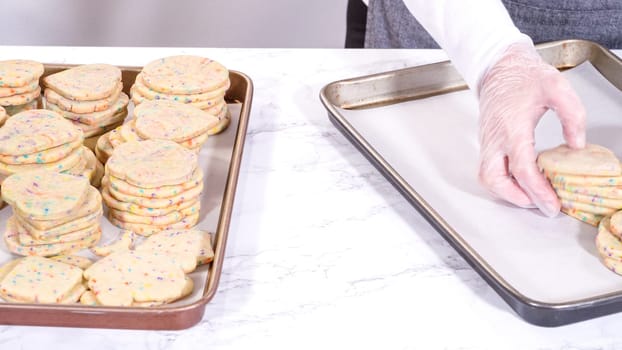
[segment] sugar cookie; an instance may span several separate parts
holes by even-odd
[[[38,80],[44,74],[44,66],[38,62],[30,60],[16,59],[18,60],[10,60],[0,61],[0,87],[7,88],[14,88],[27,86]]]
[[[46,220],[56,219],[65,217],[79,211],[79,204],[83,203],[87,195],[90,185],[87,179],[48,171],[33,171],[13,175],[4,180],[1,190],[2,198],[25,217]]]
[[[622,175],[622,170],[620,166],[620,162],[612,151],[604,147],[593,144],[587,144],[585,148],[579,149],[572,149],[565,145],[561,145],[553,149],[542,151],[537,158],[537,163],[540,168],[549,172],[576,175],[607,176],[618,176]]]
[[[144,84],[153,90],[165,93],[180,94],[196,94],[214,90],[226,83],[229,78],[229,72],[224,66],[217,62],[208,58],[184,55],[163,58],[151,62],[144,66],[143,70],[142,81]]]
[[[112,175],[129,183],[140,187],[151,188],[160,186],[180,184],[189,181],[197,166],[197,155],[191,152],[174,142],[166,140],[146,140],[140,141],[127,142],[117,147],[106,164],[107,171]]]
[[[87,64],[68,69],[62,71],[48,76],[43,79],[45,86],[67,99],[78,101],[91,101],[104,99],[112,95],[118,88],[121,83],[121,70],[117,67],[106,64]]]
[[[9,155],[18,155],[31,154],[72,142],[83,137],[82,132],[66,119],[54,112],[47,110],[36,109],[19,113],[11,117],[0,130],[0,154]]]
[[[84,271],[84,276],[87,280],[88,286],[94,294],[98,303],[108,306],[131,306],[135,302],[163,301],[168,302],[176,300],[184,295],[188,281],[183,270],[165,254],[159,254],[151,252],[143,252],[130,251],[113,253],[99,260]]]
[[[190,255],[196,258],[197,266],[211,262],[214,256],[211,243],[211,235],[206,231],[194,229],[192,230],[167,230],[156,233],[147,238],[144,242],[134,249],[138,251],[145,250],[159,251],[168,254],[177,254]]]
[[[25,257],[19,261],[7,275],[0,282],[0,297],[16,302],[37,303],[68,303],[78,301],[81,294],[80,287],[82,284],[82,275],[83,271],[77,267],[41,257]]]

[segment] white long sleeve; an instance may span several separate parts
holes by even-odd
[[[497,61],[502,53],[511,45],[518,42],[533,45],[531,39],[516,28],[503,4],[498,0],[403,0],[410,11],[415,17],[445,51],[472,90],[477,92],[480,80],[489,67]]]

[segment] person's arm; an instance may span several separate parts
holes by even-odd
[[[572,149],[585,147],[585,110],[580,100],[566,79],[554,68],[544,62],[535,51],[531,39],[516,28],[500,0],[479,0],[475,1],[455,0],[404,0],[406,6],[445,51],[472,90],[479,96],[480,116],[480,158],[479,181],[494,195],[522,207],[538,207],[546,216],[554,216],[560,211],[560,203],[555,193],[537,167],[534,134],[534,130],[542,115],[549,109],[555,110],[561,122],[566,142]]]
[[[446,52],[471,89],[477,93],[479,82],[486,70],[511,44],[520,43],[531,45],[531,39],[516,28],[503,4],[498,0],[479,0],[475,1],[455,0],[403,0],[406,6],[422,25]]]

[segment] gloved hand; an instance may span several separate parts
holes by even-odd
[[[553,67],[544,62],[531,45],[515,44],[507,49],[500,59],[486,72],[479,86],[480,128],[480,159],[479,180],[492,194],[521,207],[537,207],[546,215],[550,217],[557,215],[560,209],[560,202],[547,180],[537,167],[534,145],[534,129],[544,113],[549,109],[555,110],[563,128],[563,135],[570,148],[583,148],[585,144],[585,126],[586,112],[580,100],[567,80]]]

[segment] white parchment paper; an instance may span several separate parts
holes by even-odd
[[[213,234],[216,230],[230,164],[231,157],[241,110],[241,104],[229,104],[228,107],[231,114],[231,123],[225,131],[215,136],[210,136],[199,154],[199,165],[202,169],[204,174],[204,189],[201,200],[200,220],[196,227],[212,233],[212,242],[214,242]],[[206,285],[208,272],[208,265],[199,267],[189,275],[193,280],[195,286],[191,295],[177,302],[167,305],[173,307],[189,304],[200,299],[203,294]],[[107,210],[104,204],[104,216],[101,220],[102,234],[100,245],[112,242],[119,236],[121,230],[109,222],[105,215]],[[0,265],[19,256],[11,254],[6,247],[3,239],[0,239]],[[0,232],[4,233],[7,220],[12,214],[11,208],[7,206],[0,211]],[[77,253],[95,260],[99,258],[87,250],[83,250]]]
[[[493,199],[477,182],[478,150],[477,127],[478,111],[476,99],[470,91],[462,91],[368,110],[341,110],[344,116],[390,164],[466,241],[503,279],[525,296],[539,302],[552,303],[570,302],[614,292],[622,292],[622,278],[606,269],[599,261],[594,242],[596,228],[562,214],[555,218],[546,218],[536,210],[519,208]],[[622,159],[622,93],[613,86],[588,62],[563,73],[570,81],[584,102],[588,116],[587,142],[603,145],[611,149]],[[536,146],[538,150],[555,146],[563,142],[560,124],[553,112],[548,112],[536,128]]]

